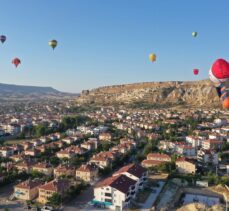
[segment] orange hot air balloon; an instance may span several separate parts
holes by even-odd
[[[16,68],[17,68],[20,63],[21,65],[21,60],[19,58],[15,58],[12,60],[12,64],[14,64]]]

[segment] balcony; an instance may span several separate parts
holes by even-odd
[[[135,191],[131,191],[131,195],[134,195],[136,192]]]
[[[105,193],[105,196],[108,197],[112,197],[112,194],[110,193]]]
[[[130,201],[130,197],[126,198],[125,202],[129,202]]]
[[[131,190],[134,190],[135,188],[135,186],[131,186]]]
[[[105,202],[112,203],[112,200],[110,199],[105,199]]]

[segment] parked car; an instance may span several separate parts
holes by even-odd
[[[43,211],[54,211],[54,208],[50,206],[45,206],[40,210]]]

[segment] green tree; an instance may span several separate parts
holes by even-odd
[[[222,151],[224,151],[229,150],[229,143],[225,142],[222,144]]]
[[[54,166],[56,166],[60,164],[60,159],[58,157],[54,156],[50,158],[50,163]]]
[[[54,207],[58,207],[62,202],[62,198],[60,194],[58,193],[53,193],[53,195],[52,196],[48,198],[48,200],[47,204],[48,204]]]
[[[45,176],[44,174],[36,170],[34,170],[31,172],[31,176],[33,179],[37,178],[41,178]]]
[[[143,153],[145,157],[146,156],[151,152],[152,152],[152,145],[153,144],[149,143],[144,147]]]

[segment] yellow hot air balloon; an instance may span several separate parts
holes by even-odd
[[[150,61],[155,62],[156,60],[156,54],[153,54],[153,53],[149,55],[149,57]]]
[[[53,51],[57,45],[58,42],[56,40],[53,40],[49,41],[49,45],[53,48]]]

